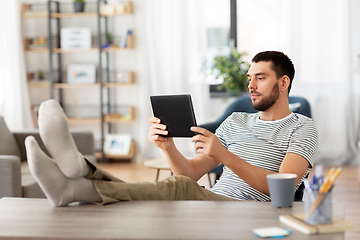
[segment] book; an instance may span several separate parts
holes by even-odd
[[[349,230],[355,229],[355,225],[354,225],[343,220],[335,217],[333,217],[333,223],[329,224],[325,224],[311,225],[305,222],[304,218],[304,214],[291,214],[287,215],[280,215],[279,218],[280,222],[281,222],[303,233],[308,235],[317,234],[331,233],[342,232]]]
[[[132,31],[130,30],[128,30],[126,41],[125,49],[126,48],[130,49],[133,48],[133,42]]]
[[[132,34],[132,30],[126,28],[125,30],[124,28],[123,34],[122,34],[119,46],[122,48],[130,48],[133,46],[127,46],[129,45],[129,38],[131,38]],[[131,45],[132,45],[132,41],[130,44]]]

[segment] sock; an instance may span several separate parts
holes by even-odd
[[[25,143],[29,167],[30,172],[39,184],[50,202],[54,206],[64,206],[74,202],[98,202],[103,201],[97,192],[91,180],[83,178],[75,178],[77,179],[67,178],[58,167],[55,161],[48,157],[40,148],[37,142],[33,136],[26,137]]]
[[[45,146],[58,166],[66,177],[73,178],[83,177],[88,173],[90,169],[84,158],[77,148],[69,130],[67,119],[61,107],[57,101],[52,99],[43,102],[40,106],[39,111],[39,118],[38,123],[41,137]]]

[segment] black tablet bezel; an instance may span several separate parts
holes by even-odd
[[[160,119],[162,124],[165,124],[167,127],[168,135],[162,135],[168,137],[192,137],[197,134],[191,131],[189,127],[197,126],[192,102],[191,95],[187,94],[183,94],[181,95],[163,95],[151,96],[150,99],[153,111],[154,116]]]

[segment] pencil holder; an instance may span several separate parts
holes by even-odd
[[[313,193],[305,192],[304,197],[304,206],[305,222],[311,225],[323,224],[327,224],[332,223],[332,191],[325,193],[311,192]],[[320,203],[319,204],[319,199],[322,199]],[[318,206],[315,208],[313,207]]]

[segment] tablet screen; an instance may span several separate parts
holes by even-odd
[[[195,135],[195,132],[190,131],[190,127],[197,126],[191,98],[192,97],[188,94],[184,95],[171,95],[151,96],[150,98],[154,116],[160,119],[162,124],[164,124],[167,126],[168,134],[163,136],[172,137],[191,137]]]

